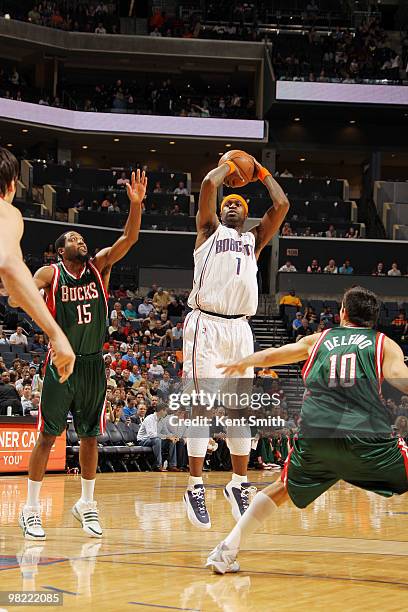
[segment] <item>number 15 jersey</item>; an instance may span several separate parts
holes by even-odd
[[[216,314],[253,316],[256,312],[258,303],[257,269],[257,263],[255,255],[255,235],[251,232],[238,233],[235,229],[220,224],[216,230],[194,253],[194,282],[192,291],[189,297],[188,304],[192,309],[199,309],[211,312]]]
[[[107,327],[108,307],[107,295],[100,273],[92,262],[88,261],[77,278],[69,272],[62,262],[52,265],[54,272],[52,283],[47,298],[47,305],[51,313],[66,335],[76,355],[87,355],[102,351]]]

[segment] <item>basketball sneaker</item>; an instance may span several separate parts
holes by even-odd
[[[37,509],[29,506],[24,506],[19,516],[19,524],[23,532],[25,539],[30,540],[45,540],[46,536],[42,524],[40,513]]]
[[[221,542],[210,554],[207,559],[206,566],[212,569],[213,572],[218,574],[235,573],[240,570],[240,566],[236,558],[238,551],[236,550],[229,549],[224,542]]]
[[[83,502],[80,500],[72,507],[72,515],[80,522],[85,533],[91,537],[99,538],[103,536],[103,532],[99,522],[99,516],[96,501],[90,502]]]
[[[184,495],[184,501],[186,508],[188,518],[193,525],[201,529],[211,529],[211,521],[206,507],[205,498],[205,489],[203,484],[196,484],[196,485],[187,487],[187,489]]]
[[[231,480],[224,488],[224,495],[231,505],[232,515],[237,522],[248,508],[253,497],[257,491],[256,487],[253,486],[248,483],[243,483],[239,486]]]

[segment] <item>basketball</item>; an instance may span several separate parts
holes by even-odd
[[[226,178],[225,183],[231,187],[243,187],[252,181],[254,175],[255,167],[252,156],[241,150],[230,150],[221,157],[218,164],[219,165],[228,161],[233,161],[235,165],[239,168],[241,174],[244,180],[242,180],[234,173]]]

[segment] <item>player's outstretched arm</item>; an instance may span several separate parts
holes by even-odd
[[[396,342],[387,337],[386,336],[384,343],[384,351],[382,367],[383,375],[387,382],[405,394],[408,394],[408,369],[404,361],[404,355],[402,350]]]
[[[53,351],[53,360],[60,376],[60,381],[65,382],[73,371],[75,356],[65,335],[57,324],[48,310],[41,296],[28,268],[23,261],[20,242],[23,231],[23,221],[20,213],[13,207],[2,203],[0,207],[0,275],[5,288],[13,303],[24,309],[27,313],[49,337]]]
[[[276,233],[284,220],[289,209],[290,205],[288,198],[278,183],[266,169],[254,158],[256,172],[254,176],[254,180],[261,180],[267,189],[273,204],[264,215],[259,225],[250,230],[255,236],[255,255],[258,258],[261,251],[269,242]]]
[[[245,370],[251,367],[264,367],[291,364],[307,360],[316,342],[320,337],[320,333],[302,338],[299,342],[288,344],[278,348],[270,348],[253,354],[236,363],[230,364],[217,364],[218,368],[222,369],[224,375],[229,376],[239,376],[244,374]]]
[[[220,222],[217,215],[217,195],[218,189],[224,182],[227,177],[235,172],[236,174],[240,175],[239,170],[232,162],[222,164],[208,173],[204,178],[201,185],[198,208],[196,218],[197,238],[195,248],[197,248],[208,239],[211,234],[215,232]]]
[[[122,236],[110,247],[105,248],[98,252],[93,263],[101,273],[105,280],[106,274],[110,272],[111,267],[125,256],[138,239],[141,225],[142,203],[145,196],[147,185],[147,178],[144,171],[141,174],[139,169],[136,173],[132,171],[131,182],[126,185],[127,192],[130,202],[130,208],[128,218]]]

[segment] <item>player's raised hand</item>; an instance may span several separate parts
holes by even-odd
[[[141,174],[140,170],[137,170],[137,172],[132,172],[131,178],[131,182],[126,184],[126,188],[128,197],[131,203],[140,204],[140,206],[146,194],[147,182],[147,178],[144,170]]]
[[[259,181],[259,172],[262,168],[262,165],[253,157],[252,157],[254,164],[254,173],[251,182],[256,182],[258,179]]]
[[[61,331],[58,335],[50,339],[52,348],[51,354],[53,363],[56,367],[60,377],[59,381],[61,384],[67,381],[73,371],[76,357],[68,340],[64,334]]]
[[[225,376],[243,376],[248,366],[244,365],[240,362],[236,363],[224,364],[217,364],[216,367],[222,370],[222,374]]]

